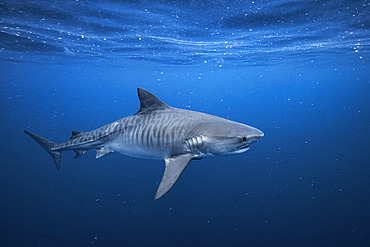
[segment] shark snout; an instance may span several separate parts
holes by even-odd
[[[247,139],[251,141],[257,141],[263,137],[264,135],[265,134],[261,131],[256,129],[255,133],[252,134],[247,136]]]

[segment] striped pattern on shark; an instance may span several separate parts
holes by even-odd
[[[140,109],[136,114],[121,119],[89,132],[72,131],[72,137],[66,142],[59,144],[39,136],[27,130],[23,130],[43,147],[53,158],[58,170],[60,166],[60,158],[63,151],[72,150],[76,152],[75,158],[81,157],[88,149],[96,149],[96,159],[110,153],[115,152],[139,158],[160,159],[165,159],[165,171],[154,199],[160,198],[172,188],[188,164],[193,159],[199,159],[209,156],[242,153],[249,149],[250,144],[258,140],[263,136],[263,132],[253,127],[204,113],[180,109],[168,106],[151,93],[138,87],[138,94],[140,101]]]

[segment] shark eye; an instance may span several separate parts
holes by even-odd
[[[242,137],[243,142],[244,141],[247,141],[247,138],[246,137]]]

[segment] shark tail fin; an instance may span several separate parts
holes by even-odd
[[[31,137],[38,143],[51,155],[53,159],[57,169],[59,170],[60,167],[61,151],[56,151],[52,150],[52,147],[56,147],[58,144],[42,137],[35,134],[25,129],[24,128],[24,132]]]

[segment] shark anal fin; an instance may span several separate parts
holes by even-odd
[[[75,157],[73,158],[78,158],[85,154],[87,150],[76,150],[78,149],[74,150],[76,153]]]
[[[101,157],[110,153],[115,152],[109,148],[105,147],[102,148],[98,149],[96,149],[96,159],[101,158]]]
[[[174,185],[177,181],[182,173],[193,157],[194,156],[190,154],[186,154],[184,155],[178,156],[170,158],[165,159],[165,171],[155,196],[155,199],[158,199],[168,192]]]

